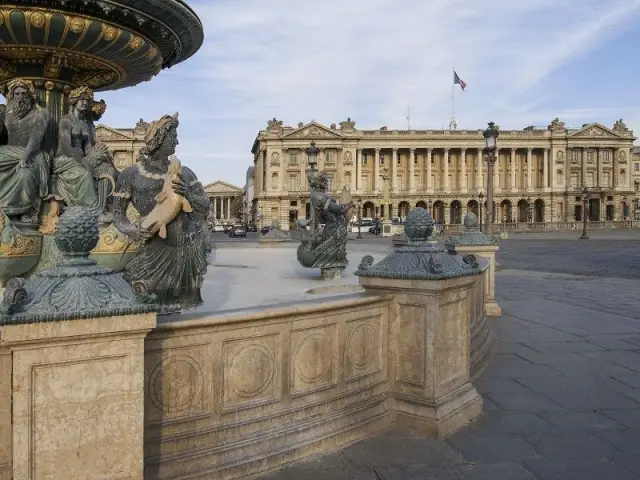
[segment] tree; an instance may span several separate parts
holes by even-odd
[[[230,208],[231,212],[230,211],[232,218],[243,220],[244,210],[244,198],[243,194],[239,194],[232,199]]]

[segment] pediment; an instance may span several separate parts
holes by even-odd
[[[283,139],[309,139],[338,138],[342,138],[342,135],[338,132],[331,129],[314,121],[282,136]]]
[[[107,126],[102,124],[96,125],[96,136],[98,140],[105,140],[110,141],[125,140],[132,141],[136,138],[132,135]]]
[[[621,138],[620,135],[608,128],[602,125],[597,123],[593,123],[588,125],[581,129],[568,135],[568,138],[609,138],[616,139]]]
[[[205,192],[210,195],[220,194],[231,195],[237,195],[243,193],[243,189],[223,181],[216,181],[203,187]]]

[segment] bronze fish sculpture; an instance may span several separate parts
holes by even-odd
[[[176,193],[173,189],[173,181],[178,180],[182,172],[182,167],[178,158],[174,154],[170,158],[170,163],[161,192],[155,198],[157,203],[152,210],[142,221],[140,225],[141,228],[147,230],[153,234],[157,234],[163,239],[167,238],[167,225],[173,221],[181,211],[188,212],[193,212],[192,206],[183,196]],[[120,258],[126,253],[132,242],[128,240]]]

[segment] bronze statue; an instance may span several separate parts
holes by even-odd
[[[54,187],[55,194],[61,198],[67,206],[81,206],[98,218],[100,223],[109,223],[112,219],[112,215],[108,210],[108,198],[114,191],[117,172],[114,166],[112,157],[106,145],[96,143],[95,131],[92,108],[94,103],[92,90],[84,85],[69,92],[69,112],[59,120],[59,137],[57,153],[53,161]]]
[[[172,174],[169,170],[170,156],[174,155],[177,143],[178,114],[164,116],[150,125],[145,136],[145,146],[141,150],[137,163],[120,172],[116,185],[114,217],[114,224],[118,230],[133,240],[144,243],[136,257],[127,265],[125,276],[138,293],[155,294],[158,300],[164,307],[163,314],[202,305],[201,287],[207,268],[207,243],[209,239],[204,219],[209,215],[210,202],[195,174],[185,166],[172,182],[173,191],[184,198],[192,208],[192,212],[181,210],[167,226],[166,238],[162,238],[151,231],[134,224],[126,217],[126,210],[131,202],[144,218],[151,213],[156,205],[164,201],[163,192],[166,177]]]
[[[297,254],[298,261],[303,267],[312,268],[322,268],[324,277],[326,270],[335,270],[336,274],[344,269],[348,262],[346,256],[346,247],[348,236],[349,213],[355,206],[353,202],[339,203],[327,193],[328,177],[324,172],[317,174],[313,171],[308,175],[311,191],[310,196],[312,221],[300,220],[296,222],[302,237],[302,242],[298,249]],[[321,233],[317,227],[318,223],[325,223]],[[310,231],[306,227],[310,225]]]
[[[49,111],[37,104],[34,85],[31,81],[17,78],[9,82],[7,95],[8,105],[0,107],[0,130],[6,130],[7,144],[0,146],[0,207],[8,217],[23,223],[37,224],[39,211],[42,201],[48,194],[48,182],[50,166],[50,156],[40,149],[50,120]]]

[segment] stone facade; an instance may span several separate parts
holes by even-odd
[[[96,136],[98,141],[107,145],[113,156],[115,167],[120,171],[136,163],[140,150],[144,144],[144,137],[149,124],[141,119],[140,119],[133,129],[117,129],[102,124],[96,125]]]
[[[306,150],[312,140],[319,147],[318,168],[327,171],[331,178],[331,192],[338,192],[346,185],[354,196],[362,200],[364,218],[382,216],[383,176],[390,173],[391,191],[391,217],[405,217],[412,207],[421,206],[430,210],[438,223],[460,224],[467,210],[478,214],[479,192],[486,196],[486,157],[483,153],[484,141],[481,130],[390,130],[384,127],[378,130],[358,130],[351,119],[327,127],[316,122],[289,127],[274,118],[257,136],[252,146],[254,173],[254,210],[265,225],[276,219],[286,228],[309,213]],[[582,219],[581,189],[588,186],[590,199],[590,219],[594,221],[620,220],[634,193],[631,160],[634,135],[620,120],[611,129],[596,122],[573,128],[556,119],[548,127],[501,131],[498,141],[498,159],[494,173],[495,222],[570,222]]]
[[[635,220],[640,220],[640,147],[637,146],[633,148],[632,163],[632,185],[634,193],[633,198],[632,204],[633,218]]]

